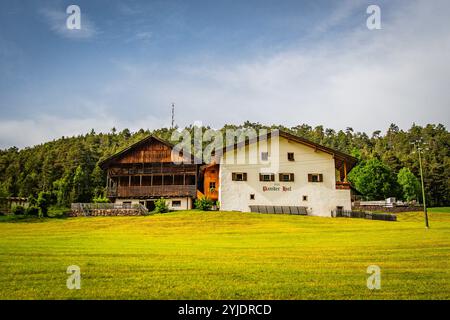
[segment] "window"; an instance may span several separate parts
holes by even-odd
[[[141,180],[140,176],[131,176],[131,186],[140,186]]]
[[[232,181],[247,181],[247,173],[239,173],[233,172],[232,175]]]
[[[175,175],[174,178],[174,185],[184,185],[184,176],[182,175]]]
[[[308,174],[308,182],[323,182],[323,174]]]
[[[174,176],[170,175],[164,175],[163,178],[163,185],[173,185],[174,183]]]
[[[280,173],[279,176],[279,181],[282,182],[290,182],[294,181],[294,173]]]
[[[120,176],[119,179],[119,186],[129,186],[130,180],[129,176]]]
[[[294,153],[292,152],[288,152],[287,155],[289,161],[295,161],[294,157]]]
[[[163,177],[160,175],[156,175],[152,177],[152,185],[157,186],[162,185],[163,181]]]
[[[151,180],[152,182],[151,178],[153,177],[149,176],[142,176],[142,186],[150,186],[152,185]]]
[[[303,194],[302,200],[304,201],[308,201],[308,196],[304,195]]]
[[[259,180],[261,181],[265,181],[267,182],[276,180],[274,178],[275,175],[271,173],[265,174],[261,174],[260,172],[259,176]]]
[[[216,182],[210,182],[209,185],[209,189],[211,190],[215,190],[216,186]]]
[[[185,185],[194,185],[196,184],[196,180],[195,175],[186,175],[185,178]]]
[[[123,201],[122,204],[123,208],[131,208],[131,206],[132,202],[130,201]]]
[[[261,160],[264,161],[268,161],[268,152],[261,152]]]
[[[173,200],[172,203],[172,207],[181,207],[181,201],[179,200]]]
[[[250,200],[255,200],[255,194],[250,194]]]

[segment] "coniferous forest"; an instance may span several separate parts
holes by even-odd
[[[257,129],[263,128],[282,129],[315,142],[352,155],[359,160],[357,166],[349,173],[349,179],[355,189],[367,200],[378,200],[393,196],[407,201],[416,200],[422,202],[418,155],[412,142],[418,140],[422,140],[424,180],[427,202],[429,206],[446,206],[450,204],[450,134],[442,124],[429,124],[425,126],[412,125],[411,129],[404,131],[393,123],[386,132],[376,131],[370,134],[355,131],[351,128],[337,131],[319,126],[314,127],[304,124],[293,127],[275,126],[267,126],[246,121],[243,125],[225,125],[221,130],[251,127]],[[97,165],[100,161],[150,134],[169,141],[173,129],[163,128],[152,131],[142,129],[136,132],[125,129],[119,132],[114,128],[108,133],[97,133],[93,130],[87,134],[71,137],[64,137],[38,145],[21,149],[14,147],[0,151],[0,198],[15,196],[37,198],[39,193],[44,192],[51,195],[58,206],[69,206],[71,202],[90,202],[95,197],[103,197],[106,176]]]

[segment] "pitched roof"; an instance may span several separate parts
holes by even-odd
[[[270,139],[273,133],[279,136],[287,139],[310,147],[332,155],[336,161],[336,167],[339,167],[344,160],[347,164],[347,171],[351,170],[357,162],[357,159],[349,155],[339,151],[316,143],[301,137],[292,134],[282,130],[274,130],[266,135],[261,135],[251,139],[231,145],[227,146],[222,149],[222,154],[229,150],[256,142],[266,138]],[[99,166],[104,169],[113,161],[128,153],[138,147],[145,144],[153,139],[167,146],[172,149],[175,148],[173,144],[154,135],[149,135],[141,140],[125,148],[104,160],[100,162]],[[192,154],[191,158],[195,158]]]
[[[289,133],[284,131],[279,131],[279,135],[289,140],[304,144],[313,148],[324,152],[332,155],[335,159],[346,160],[348,164],[352,167],[357,163],[358,159],[352,156],[337,150],[318,144],[306,139]],[[351,168],[348,168],[349,172]]]
[[[340,166],[344,160],[347,164],[347,171],[350,171],[356,164],[358,160],[354,157],[342,152],[319,144],[298,136],[282,130],[277,129],[267,133],[267,135],[261,135],[250,139],[243,142],[236,143],[223,148],[222,150],[222,154],[233,149],[240,147],[266,139],[270,139],[273,133],[288,140],[296,142],[302,144],[329,154],[335,158],[336,162],[336,167],[340,167]]]
[[[107,158],[99,163],[99,166],[104,170],[107,166],[109,164],[113,161],[128,153],[134,149],[146,144],[148,142],[152,140],[155,140],[167,146],[172,149],[175,147],[171,143],[153,135],[150,135],[146,137],[127,147]]]

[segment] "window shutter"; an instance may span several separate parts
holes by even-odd
[[[236,173],[233,172],[232,175],[232,181],[236,181]]]
[[[319,174],[319,182],[323,182],[323,174]]]
[[[243,181],[247,181],[247,173],[243,173]]]
[[[275,174],[271,174],[270,177],[270,181],[275,181]]]
[[[263,175],[261,172],[259,175],[259,181],[263,181]]]
[[[283,181],[282,173],[279,173],[279,180],[280,182]]]
[[[290,181],[294,181],[294,173],[290,173]]]
[[[312,182],[312,174],[308,174],[308,182]]]

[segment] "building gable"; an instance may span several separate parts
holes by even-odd
[[[240,142],[223,148],[221,153],[219,156],[227,158],[227,153],[233,153],[236,155],[237,150],[244,147],[248,147],[250,145],[256,146],[262,141],[267,139],[269,143],[272,138],[279,138],[283,141],[283,138],[289,142],[297,143],[298,144],[307,147],[311,150],[313,150],[317,153],[327,154],[332,156],[335,161],[335,165],[336,169],[340,170],[345,164],[347,172],[351,170],[357,162],[357,159],[340,151],[329,148],[300,137],[281,130],[274,130],[266,135],[268,136],[261,136],[253,138],[244,142]]]
[[[116,159],[116,162],[121,164],[130,163],[144,163],[167,162],[172,162],[172,155],[171,157],[172,148],[166,144],[162,143],[157,140],[153,139],[144,144],[130,150],[126,153]]]
[[[165,141],[154,136],[149,136],[145,138],[106,159],[100,163],[100,167],[104,169],[113,164],[122,164],[145,163],[161,163],[182,162],[183,157],[176,154],[176,158],[172,159],[172,153],[173,145]]]

